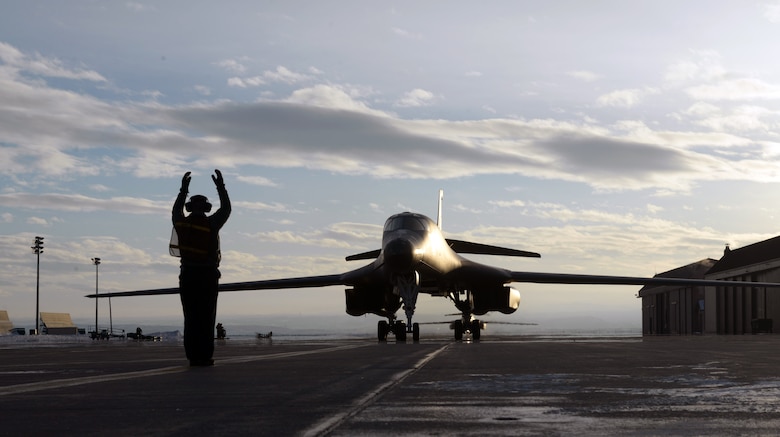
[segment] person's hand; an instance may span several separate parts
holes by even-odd
[[[219,169],[215,169],[215,174],[217,175],[212,175],[212,179],[217,187],[220,187],[224,186],[224,182],[222,174]]]
[[[191,172],[187,171],[184,175],[182,179],[181,187],[181,191],[186,192],[188,192],[188,188],[191,180]]]

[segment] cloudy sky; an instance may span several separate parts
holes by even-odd
[[[0,263],[0,304],[18,327],[34,324],[36,265],[30,246],[35,235],[46,238],[41,262],[41,310],[90,317],[95,302],[81,297],[95,290],[94,257],[100,257],[99,284],[101,292],[176,286],[178,262],[167,254],[171,207],[184,172],[193,171],[191,191],[218,200],[209,174],[222,169],[235,211],[222,233],[224,282],[343,272],[361,265],[344,261],[344,256],[378,248],[384,219],[405,209],[435,216],[438,189],[445,189],[444,232],[451,237],[541,252],[543,259],[477,258],[516,270],[648,276],[709,257],[720,258],[725,244],[738,247],[778,235],[780,163],[780,64],[776,46],[780,36],[779,2],[710,1],[402,2],[163,2],[11,1],[4,5],[0,25]],[[601,314],[641,321],[637,287],[540,286],[518,284],[525,299],[518,312],[502,320],[527,321],[550,314]],[[220,297],[219,315],[343,314],[343,289],[327,289],[230,293]],[[177,296],[114,299],[114,317],[182,316]],[[432,316],[453,310],[445,299],[420,297],[418,313]]]

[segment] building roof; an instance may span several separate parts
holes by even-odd
[[[695,279],[703,279],[705,274],[709,272],[718,261],[710,258],[706,258],[697,262],[693,263],[654,275],[655,278],[672,278]],[[669,286],[645,285],[640,289],[639,294],[641,296],[668,290],[682,288],[678,286]]]
[[[48,328],[64,328],[77,327],[73,323],[71,317],[69,313],[61,313],[41,312],[40,315],[42,323]]]
[[[780,258],[780,236],[776,237],[733,250],[727,247],[722,258],[706,273],[709,275],[761,263]]]
[[[0,335],[4,334],[13,328],[13,325],[9,318],[8,314],[6,310],[0,310]]]

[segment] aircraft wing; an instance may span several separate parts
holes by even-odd
[[[498,324],[508,325],[531,326],[538,326],[538,323],[522,322],[508,322],[488,320],[481,320],[485,323],[489,325]],[[435,322],[419,322],[420,325],[443,324],[451,324],[455,321],[439,321]]]
[[[539,253],[488,245],[453,239],[446,239],[446,241],[453,251],[457,253],[464,253],[486,255],[512,256],[519,257],[531,257],[538,258],[542,257]]]
[[[305,277],[291,278],[220,284],[219,287],[219,292],[236,291],[280,289],[322,287],[336,285],[345,285],[342,274],[336,274],[334,275],[313,276]],[[84,296],[90,298],[97,298],[116,297],[179,294],[179,287],[167,288],[143,290],[92,294]]]
[[[345,258],[347,262],[348,261],[361,260],[374,259],[378,258],[381,252],[381,249],[374,250],[358,254],[348,256]]]
[[[515,256],[513,257],[531,257],[538,258],[542,256],[539,253],[501,247],[453,239],[446,239],[447,243],[454,252],[459,253],[464,253],[484,255]],[[376,259],[380,254],[382,250],[379,249],[352,255],[346,257],[347,261],[359,260]]]
[[[567,274],[555,273],[520,272],[510,272],[512,281],[519,282],[561,284],[628,285],[678,286],[690,286],[694,285],[705,286],[743,286],[779,288],[780,283],[753,282],[747,281],[733,281],[675,278],[663,278],[659,277],[651,278],[596,275]]]
[[[346,285],[341,274],[335,274],[333,275],[312,276],[306,277],[290,278],[267,280],[252,281],[248,282],[220,284],[219,291],[236,291],[257,290],[280,289],[300,288],[321,287],[337,285]]]

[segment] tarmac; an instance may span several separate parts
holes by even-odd
[[[634,338],[587,338],[491,337],[486,334],[480,342],[455,342],[447,338],[425,339],[419,343],[378,343],[374,340],[286,341],[267,340],[217,341],[214,367],[189,368],[180,341],[144,342],[118,340],[55,344],[0,344],[0,435],[147,435],[151,436],[252,435],[296,436],[499,435],[527,436],[584,435],[661,436],[672,435],[777,435],[780,425],[780,337],[771,335]]]

